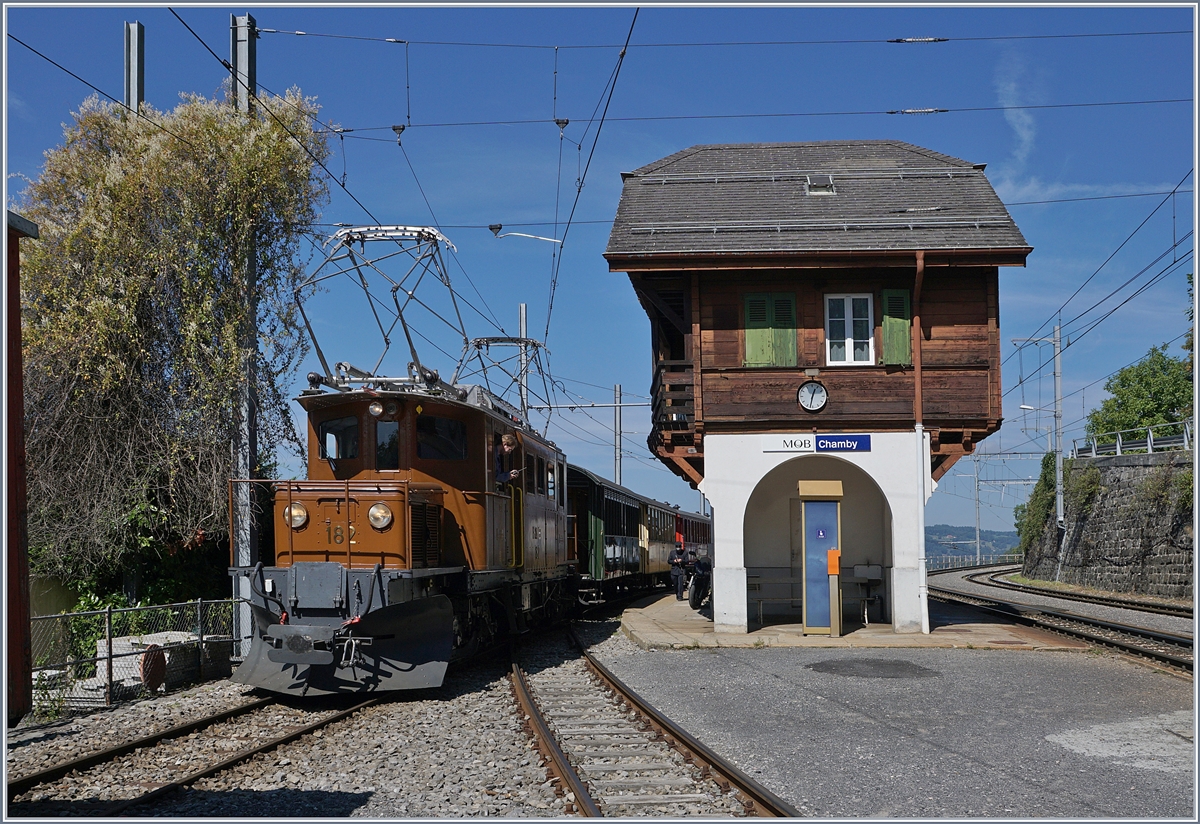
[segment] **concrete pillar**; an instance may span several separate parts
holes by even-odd
[[[809,454],[822,454],[842,460],[869,476],[879,490],[890,513],[891,570],[889,600],[894,632],[901,633],[929,632],[929,622],[925,584],[924,507],[933,490],[928,437],[923,431],[873,433],[870,452],[814,453],[811,445],[799,447],[803,437],[811,441],[811,434],[707,435],[705,441],[705,478],[700,488],[712,505],[714,522],[714,556],[713,589],[714,627],[717,632],[747,632],[748,616],[745,526],[747,507],[756,488],[766,475],[783,464]],[[848,517],[846,507],[853,508],[853,500],[843,500],[843,518]]]

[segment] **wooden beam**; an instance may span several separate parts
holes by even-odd
[[[703,475],[686,459],[678,457],[672,457],[672,461],[678,466],[685,478],[689,480],[692,484],[697,485],[703,481]]]
[[[945,455],[941,462],[934,467],[931,474],[934,481],[939,481],[962,456],[961,454]]]
[[[923,336],[921,328],[920,309],[921,294],[925,269],[925,257],[923,251],[916,251],[916,270],[914,290],[912,300],[912,350],[914,389],[913,411],[915,424],[923,424],[922,369],[922,342]]]
[[[701,448],[704,429],[704,404],[702,378],[702,347],[700,277],[699,273],[692,273],[691,278],[690,300],[691,304],[691,347],[693,374],[693,382],[694,444],[697,449]]]
[[[635,293],[656,308],[663,316],[668,321],[683,335],[689,334],[690,330],[684,320],[677,313],[661,300],[655,291],[646,288],[645,283],[640,280],[634,283]]]

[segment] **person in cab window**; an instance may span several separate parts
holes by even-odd
[[[510,433],[503,436],[495,453],[495,476],[497,484],[511,483],[517,479],[521,470],[520,468],[509,470],[505,470],[506,463],[510,463],[509,456],[516,451],[518,444],[516,436]]]
[[[675,548],[669,555],[669,562],[671,579],[676,589],[677,600],[683,600],[686,587],[686,572],[687,556],[682,543],[676,543]]]

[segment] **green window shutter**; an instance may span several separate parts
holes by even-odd
[[[888,365],[912,365],[911,342],[911,318],[910,295],[908,290],[885,289],[880,292],[883,309],[882,335],[883,341],[883,364]]]
[[[787,294],[774,294],[772,302],[772,312],[774,353],[773,366],[795,367],[797,363],[795,302],[794,296]]]
[[[745,366],[764,366],[771,365],[773,361],[773,339],[771,325],[770,296],[766,294],[747,294],[745,298]]]

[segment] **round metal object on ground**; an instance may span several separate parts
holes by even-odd
[[[153,692],[158,690],[164,683],[166,672],[166,660],[164,652],[158,644],[150,644],[141,655],[140,674],[142,682],[147,690]]]

